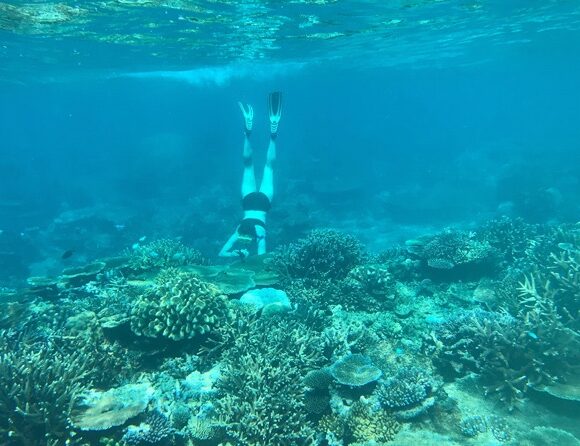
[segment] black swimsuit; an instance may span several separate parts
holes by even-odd
[[[272,206],[269,199],[263,192],[251,192],[243,197],[242,202],[242,207],[244,211],[255,211],[268,212]],[[240,223],[237,232],[241,235],[249,236],[253,238],[257,237],[255,226],[257,225],[265,228],[265,224],[262,220],[255,218],[244,218]]]

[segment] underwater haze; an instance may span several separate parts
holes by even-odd
[[[580,3],[573,0],[288,0],[128,0],[40,2],[0,1],[0,359],[0,443],[8,445],[271,445],[440,444],[579,445],[580,330]],[[260,216],[248,258],[243,244],[229,258],[217,255],[243,219],[262,210],[240,206],[245,128],[238,101],[253,105],[252,155],[259,181],[271,141],[275,141],[274,194],[267,222],[267,253],[260,251]],[[268,93],[282,92],[282,111],[277,135],[271,140]],[[115,411],[104,410],[107,401],[116,401]]]

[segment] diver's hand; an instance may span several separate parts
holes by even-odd
[[[246,249],[239,249],[231,252],[231,256],[234,257],[238,257],[243,260],[249,256],[249,251]]]

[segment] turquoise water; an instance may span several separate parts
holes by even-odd
[[[116,1],[0,2],[0,444],[5,445],[455,445],[578,445],[580,259],[580,3],[576,1],[355,1],[327,0],[253,1],[117,0]],[[244,122],[237,101],[252,105],[255,112],[250,140],[259,181],[270,141],[267,97],[271,91],[282,91],[282,114],[276,141],[272,206],[266,222],[266,255],[255,255],[260,241],[236,242],[231,258],[217,256],[242,219],[240,188],[243,170]]]

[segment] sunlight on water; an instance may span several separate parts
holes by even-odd
[[[576,2],[546,1],[516,1],[508,2],[475,0],[466,2],[405,0],[378,2],[372,1],[293,0],[288,2],[209,0],[205,1],[117,0],[105,2],[0,2],[0,33],[3,43],[0,49],[1,70],[8,79],[24,68],[30,77],[43,77],[118,72],[148,71],[162,65],[168,70],[185,71],[197,68],[260,60],[266,62],[314,62],[332,59],[347,60],[351,66],[419,64],[427,65],[472,64],[487,59],[480,54],[458,60],[480,45],[523,45],[536,39],[538,33],[580,29],[580,8]]]

